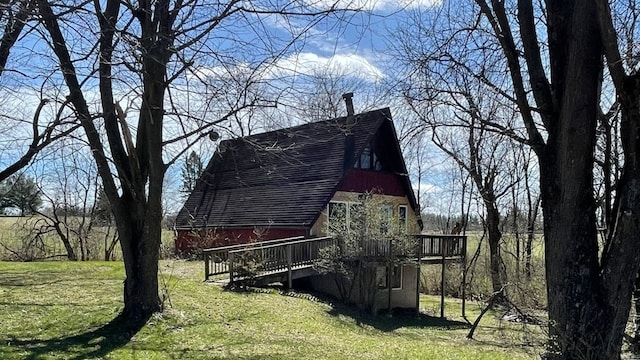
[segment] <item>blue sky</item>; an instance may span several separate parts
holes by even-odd
[[[439,0],[394,1],[390,0],[339,0],[337,6],[365,10],[360,12],[350,11],[337,15],[331,15],[308,28],[304,34],[276,60],[263,65],[258,77],[271,86],[280,82],[293,88],[293,92],[304,85],[305,77],[319,73],[330,73],[359,79],[359,88],[354,90],[356,111],[362,111],[368,106],[380,107],[391,106],[396,118],[402,117],[398,101],[379,94],[369,96],[368,90],[380,92],[398,72],[389,53],[388,42],[393,40],[389,33],[414,11],[429,12],[431,8],[441,6]],[[262,54],[287,42],[292,31],[298,31],[308,25],[305,18],[286,19],[274,15],[251,19],[244,18],[242,27],[233,23],[202,42],[205,51],[201,56],[195,52],[191,53],[197,61],[194,67],[183,80],[178,81],[173,95],[179,94],[177,101],[179,110],[206,118],[216,117],[216,111],[201,97],[206,91],[193,79],[222,78],[246,73],[259,61]],[[5,110],[13,107],[16,118],[31,119],[41,91],[47,93],[46,97],[63,99],[66,95],[53,85],[61,80],[42,41],[37,39],[40,34],[32,33],[29,37],[21,39],[8,67],[30,64],[25,71],[26,76],[5,73],[0,80],[0,92],[13,94],[11,100],[4,102]],[[13,160],[20,152],[20,141],[24,145],[29,135],[29,127],[14,126],[0,137],[3,152],[0,157],[0,166]],[[118,82],[119,102],[128,112],[130,126],[134,127],[138,97],[136,76],[122,75]],[[86,47],[82,40],[95,39],[96,34],[78,32],[72,25],[64,31],[75,50]],[[182,161],[178,161],[167,174],[168,197],[176,198],[176,188],[180,186],[179,174]],[[322,9],[334,4],[334,0],[302,0],[313,8]],[[202,152],[205,162],[212,152],[214,144],[205,142],[196,146],[195,151]],[[94,80],[88,79],[85,93],[91,101],[98,101]],[[88,74],[92,65],[90,60],[78,66],[79,73]],[[52,117],[60,107],[53,101],[44,111]],[[430,165],[434,173],[438,173],[441,159]],[[214,50],[225,57],[213,58],[206,53]],[[423,188],[432,190],[439,185],[429,184]],[[125,58],[131,55],[121,51],[117,56]],[[224,87],[225,96],[234,91]],[[288,99],[284,96],[285,102],[294,103],[296,99]],[[53,74],[43,83],[42,79]]]

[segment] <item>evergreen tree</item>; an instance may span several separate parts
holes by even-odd
[[[197,181],[203,171],[203,167],[201,159],[199,155],[193,150],[186,159],[184,165],[182,169],[182,175],[183,183],[181,191],[187,196],[194,190]]]
[[[98,190],[96,202],[94,207],[93,214],[97,222],[102,225],[107,225],[111,223],[112,219],[111,207],[105,193],[104,188],[100,187]]]
[[[8,208],[13,208],[18,210],[21,216],[34,213],[36,209],[42,205],[41,194],[34,179],[26,176],[22,173],[11,176],[11,177],[0,183],[0,211],[4,212]]]

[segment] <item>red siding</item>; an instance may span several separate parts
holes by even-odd
[[[182,253],[191,251],[197,249],[220,246],[232,245],[246,243],[253,241],[263,241],[290,237],[307,235],[307,229],[270,228],[259,236],[256,233],[254,228],[234,228],[232,229],[211,229],[196,231],[178,230],[178,234],[175,240],[175,249],[176,253]]]
[[[339,191],[357,192],[362,193],[376,189],[380,190],[381,194],[397,196],[403,196],[407,194],[403,188],[400,176],[394,173],[362,169],[352,168],[342,180],[338,188]]]

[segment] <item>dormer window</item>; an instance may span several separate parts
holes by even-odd
[[[370,169],[378,171],[382,170],[382,164],[379,159],[375,151],[372,151],[371,147],[366,147],[354,165],[355,168]]]

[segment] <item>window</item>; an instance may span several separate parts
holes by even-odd
[[[348,217],[348,211],[347,213],[348,205],[346,202],[330,202],[328,208],[328,215],[327,219],[328,227],[328,233],[343,232],[347,225]]]
[[[407,233],[407,211],[408,209],[406,205],[399,205],[398,210],[398,222],[399,232],[405,234]]]
[[[368,147],[366,147],[361,155],[359,160],[360,164],[360,168],[365,169],[370,169],[371,167],[371,149]]]
[[[375,151],[370,147],[366,147],[354,165],[355,168],[368,169],[373,169],[377,171],[383,170],[382,164],[378,156]]]
[[[373,164],[372,168],[373,168],[377,171],[383,170],[382,169],[382,165],[377,156],[374,152],[373,154]]]
[[[327,227],[327,233],[342,233],[347,231],[345,230],[354,230],[362,220],[359,215],[363,204],[355,202],[345,202],[331,201],[328,206]]]
[[[391,230],[392,210],[392,206],[388,204],[384,204],[381,208],[381,212],[380,217],[381,215],[380,224],[380,233],[384,234],[388,234]]]
[[[396,265],[392,269],[391,279],[392,289],[402,289],[402,266]],[[387,267],[378,267],[377,272],[378,288],[383,289],[388,289],[388,278]]]

